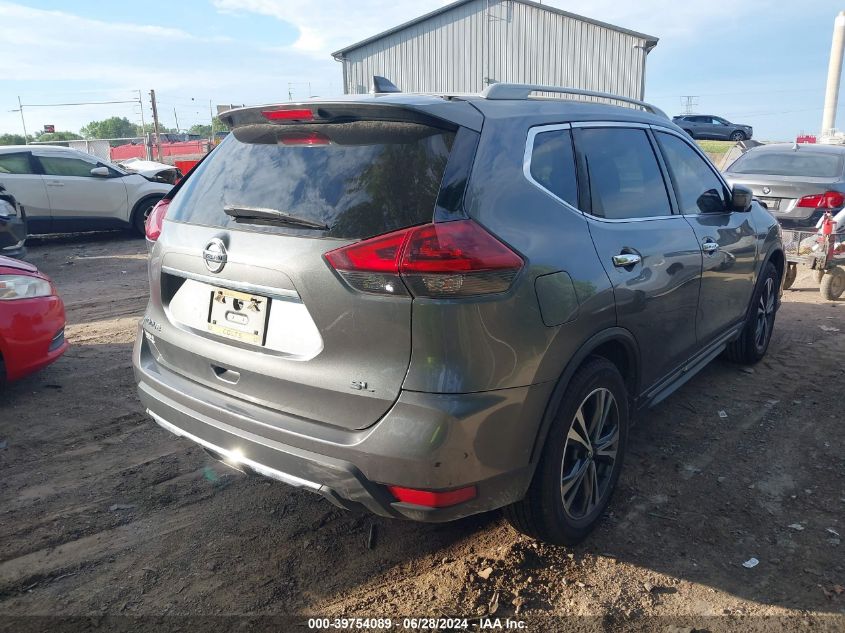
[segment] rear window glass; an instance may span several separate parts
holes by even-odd
[[[531,155],[530,172],[532,177],[536,182],[559,198],[577,207],[577,185],[575,165],[571,136],[569,130],[555,130],[546,132],[540,132],[535,137]]]
[[[29,154],[23,153],[8,154],[0,154],[0,174],[31,174],[32,172],[29,158]]]
[[[328,225],[329,229],[319,234],[342,238],[364,238],[432,220],[440,184],[454,138],[453,132],[416,123],[404,122],[367,121],[335,124],[299,125],[250,125],[236,128],[187,180],[169,208],[168,219],[211,226],[269,232],[290,232],[290,227],[240,223],[224,213],[224,207],[252,207],[276,210],[302,220]]]
[[[829,178],[835,178],[841,176],[843,172],[843,156],[836,154],[827,154],[790,150],[781,152],[766,151],[758,152],[749,152],[743,155],[729,167],[728,171],[732,173]]]

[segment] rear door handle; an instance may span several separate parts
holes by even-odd
[[[57,186],[59,187],[64,186],[64,183],[60,181],[47,181],[47,183],[46,184],[50,186]]]
[[[613,265],[616,267],[625,268],[636,265],[642,261],[641,256],[635,253],[621,253],[612,257]]]
[[[709,238],[708,238],[703,241],[701,246],[702,250],[705,254],[710,255],[714,254],[720,248],[718,243]]]

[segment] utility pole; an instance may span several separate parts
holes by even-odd
[[[181,131],[180,130],[179,124],[178,121],[178,117],[176,112],[176,108],[174,107],[173,111],[174,113],[174,117],[176,125],[177,132]]]
[[[158,156],[158,161],[162,162],[162,152],[159,131],[159,123],[155,93],[151,88],[150,93],[151,103],[153,118],[154,129],[156,145]]]
[[[151,155],[150,148],[147,142],[147,135],[145,123],[144,111],[144,107],[142,97],[142,91],[138,89],[138,102],[140,106],[140,112],[142,128],[142,136],[144,140],[144,146],[145,160],[151,160]]]
[[[21,101],[20,97],[18,95],[19,110],[21,117],[22,125],[24,134],[25,144],[28,144],[28,140],[26,128],[25,123],[23,107]]]
[[[209,111],[210,117],[211,131],[209,141],[212,145],[214,141],[214,116],[212,106],[212,100],[209,100]]]

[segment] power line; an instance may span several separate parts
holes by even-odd
[[[21,107],[56,107],[73,106],[96,105],[117,104],[138,103],[138,100],[117,100],[115,101],[103,101],[89,102],[67,103],[39,104],[21,104]]]
[[[735,91],[728,93],[706,93],[695,96],[702,97],[737,96],[747,96],[751,95],[755,96],[759,95],[761,91],[767,94],[776,93],[805,93],[819,90],[818,86],[798,89],[793,88],[789,89],[772,90],[766,89],[743,91],[739,92]],[[653,95],[649,94],[648,98],[653,100],[655,99],[677,97],[680,95],[674,94],[665,94]]]

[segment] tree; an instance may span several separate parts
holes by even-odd
[[[0,135],[0,145],[23,145],[29,140],[33,140],[31,136],[24,137],[23,135],[11,133],[7,133]]]
[[[194,134],[199,135],[206,138],[210,136],[212,132],[212,126],[197,123],[191,126],[188,131],[190,134]]]
[[[60,131],[52,133],[36,133],[36,141],[54,142],[56,141],[79,140],[83,138],[75,133],[67,131]]]
[[[153,123],[149,121],[143,128],[139,125],[135,126],[139,137],[145,133],[149,133],[151,134],[155,132],[155,128]],[[175,128],[169,128],[160,123],[159,126],[159,134],[172,133],[178,133],[178,130]]]
[[[127,118],[114,116],[101,121],[92,121],[80,130],[82,135],[87,138],[100,139],[134,137],[139,134],[137,125],[131,122]]]

